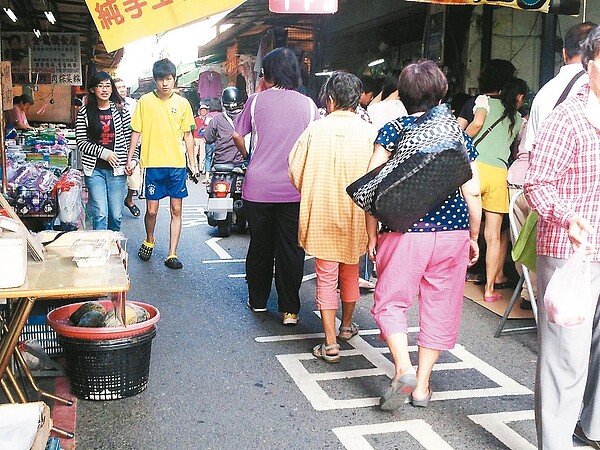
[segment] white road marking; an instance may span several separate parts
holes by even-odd
[[[468,418],[485,429],[510,449],[529,450],[535,450],[536,447],[506,424],[513,422],[529,420],[535,420],[533,409],[525,411],[517,411],[472,415],[468,415]]]
[[[219,245],[218,246],[218,241],[222,239],[221,237],[215,237],[207,240],[206,243],[217,255],[220,259],[233,259],[231,255],[224,249]]]
[[[407,432],[419,442],[423,448],[431,450],[453,450],[451,446],[446,442],[434,431],[430,425],[423,420],[419,419],[417,420],[412,420],[365,425],[342,427],[335,428],[332,430],[347,450],[375,450],[363,436],[377,434],[390,433]]]
[[[487,431],[493,435],[508,448],[515,450],[536,450],[537,447],[531,443],[508,425],[509,423],[521,421],[535,421],[534,410],[526,410],[524,411],[519,411],[492,413],[487,414],[467,415],[473,422],[481,426]],[[578,446],[577,449],[593,449],[589,446]]]
[[[186,205],[184,200],[182,208],[182,228],[189,228],[208,224],[206,216],[204,212],[204,207],[199,205]],[[170,206],[168,202],[164,203],[164,202],[159,205],[159,208],[169,210]]]
[[[206,264],[225,263],[238,263],[245,262],[245,259],[221,259],[217,260],[203,260],[202,263]]]
[[[259,337],[255,338],[256,342],[263,343],[282,342],[287,341],[298,340],[311,339],[315,338],[324,337],[324,333],[312,333],[310,334],[282,335],[276,336],[269,336]],[[359,330],[359,335],[380,335],[380,329],[372,329],[370,330]],[[418,327],[409,327],[409,333],[418,331]]]
[[[372,364],[374,368],[310,374],[302,362],[316,358],[311,353],[277,354],[277,358],[305,396],[316,410],[338,409],[375,406],[379,404],[379,397],[368,397],[340,400],[331,398],[319,384],[319,381],[385,375],[391,379],[394,375],[394,364],[383,355],[390,352],[387,347],[375,347],[363,339],[360,335],[375,334],[380,330],[362,330],[360,334],[348,342],[354,348],[350,350],[344,350],[340,353],[342,357],[355,356],[361,356],[365,358]],[[436,391],[431,401],[466,398],[512,395],[527,395],[533,392],[469,352],[462,345],[457,345],[451,352],[459,361],[451,363],[438,363],[433,369],[437,371],[467,369],[475,369],[499,386],[490,388],[441,391]],[[275,342],[283,340],[313,339],[320,336],[316,334],[302,335],[263,337],[256,338],[256,342]],[[410,346],[408,351],[417,352],[417,346]],[[416,327],[411,329],[409,333],[419,331]]]

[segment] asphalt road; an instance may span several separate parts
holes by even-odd
[[[535,362],[535,332],[492,337],[500,317],[466,299],[459,344],[454,352],[445,352],[432,377],[433,400],[425,410],[406,405],[393,413],[381,411],[376,405],[394,370],[369,312],[373,299],[370,293],[364,294],[356,310],[355,320],[360,326],[362,334],[343,346],[342,363],[329,365],[312,357],[309,350],[321,340],[320,318],[316,315],[314,265],[311,259],[306,259],[300,322],[295,328],[281,325],[273,288],[268,312],[257,314],[245,308],[247,293],[243,274],[248,235],[236,233],[225,239],[216,239],[217,229],[208,226],[202,211],[206,197],[202,185],[190,185],[191,196],[184,200],[184,225],[178,254],[185,267],[178,272],[166,268],[169,214],[166,201],[161,204],[157,229],[157,244],[150,262],[142,262],[136,255],[143,236],[143,201],[137,200],[142,210],[142,218],[134,219],[126,210],[123,230],[128,237],[129,265],[132,286],[127,299],[150,303],[160,309],[161,317],[153,344],[148,389],[135,397],[107,402],[78,400],[76,438],[78,450],[104,449],[133,450],[162,449],[435,449],[534,449],[533,394]],[[409,325],[419,326],[414,311]],[[410,341],[414,344],[417,332],[410,333]]]

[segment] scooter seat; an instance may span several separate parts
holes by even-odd
[[[212,172],[232,172],[236,167],[236,165],[232,163],[219,163],[214,165],[212,169]]]

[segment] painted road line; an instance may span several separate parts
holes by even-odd
[[[182,228],[189,228],[208,224],[207,218],[204,212],[205,210],[203,206],[197,205],[186,205],[184,204],[182,208]],[[170,204],[161,204],[159,207],[163,209],[170,210]]]
[[[202,263],[207,264],[229,263],[244,263],[246,259],[220,259],[218,260],[203,260]]]
[[[507,447],[511,449],[528,450],[535,450],[537,447],[531,443],[508,425],[509,423],[521,421],[530,421],[535,419],[533,410],[528,410],[524,411],[518,411],[482,414],[472,415],[468,415],[468,418],[483,428],[494,436]]]
[[[379,404],[379,397],[337,400],[330,397],[320,385],[319,381],[385,375],[391,379],[394,375],[394,364],[384,355],[390,352],[387,347],[375,347],[358,335],[348,342],[354,349],[341,351],[341,357],[356,356],[362,356],[372,364],[373,368],[345,371],[332,371],[324,373],[310,373],[302,362],[316,358],[310,353],[299,353],[276,355],[279,361],[315,409],[322,410],[375,406]],[[444,391],[437,389],[431,401],[468,398],[478,398],[511,395],[527,395],[532,394],[531,390],[512,379],[469,352],[462,345],[456,345],[455,349],[449,351],[459,362],[437,363],[434,367],[435,371],[474,369],[496,384],[496,387]],[[256,338],[257,342],[276,342],[284,339],[281,337],[269,338]],[[285,338],[286,340],[301,339],[297,335]],[[414,353],[418,350],[416,346],[410,346],[409,351]],[[314,334],[309,338],[314,339]],[[307,335],[303,337],[308,340]]]
[[[412,420],[365,425],[342,427],[335,428],[332,430],[347,450],[375,450],[364,437],[368,435],[374,435],[388,433],[396,433],[405,432],[410,434],[424,448],[428,450],[453,450],[453,448],[446,442],[434,431],[430,425],[423,420]]]
[[[220,259],[229,259],[227,260],[233,259],[231,255],[224,249],[219,245],[218,246],[218,241],[222,239],[221,237],[213,237],[204,242],[215,252]]]
[[[316,273],[312,273],[314,274],[310,274],[303,276],[302,282],[308,281],[308,280],[316,278]],[[246,274],[244,273],[240,274],[231,274],[227,276],[230,278],[245,278]]]
[[[316,273],[311,273],[313,274],[308,274],[303,276],[302,282],[303,282],[316,278]]]
[[[345,378],[345,372],[314,374],[309,373],[302,363],[302,361],[315,359],[311,353],[296,354],[278,355],[276,356],[285,369],[316,411],[365,407],[370,407],[378,404],[380,398],[362,398],[342,400],[337,400],[330,397],[321,387],[317,382],[328,379],[332,379],[332,374],[338,379]],[[355,370],[351,371],[348,378],[363,376],[383,375],[383,372],[377,369]],[[348,354],[343,350],[340,355],[343,357]]]
[[[283,335],[258,337],[254,340],[260,343],[264,343],[283,342],[287,341],[309,339],[320,338],[324,338],[324,333],[311,333],[307,334]],[[370,329],[364,330],[360,329],[359,332],[359,336],[376,335],[380,334],[380,329]],[[409,333],[418,331],[420,329],[417,327],[409,327]],[[339,320],[335,320],[339,323]],[[387,350],[387,346],[385,349]]]

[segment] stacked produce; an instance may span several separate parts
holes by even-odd
[[[69,320],[69,325],[80,327],[118,327],[122,326],[121,322],[116,318],[114,309],[107,312],[104,306],[99,302],[86,302],[70,315]],[[150,314],[145,308],[126,301],[125,308],[125,316],[126,325],[131,325],[143,322],[150,319]]]

